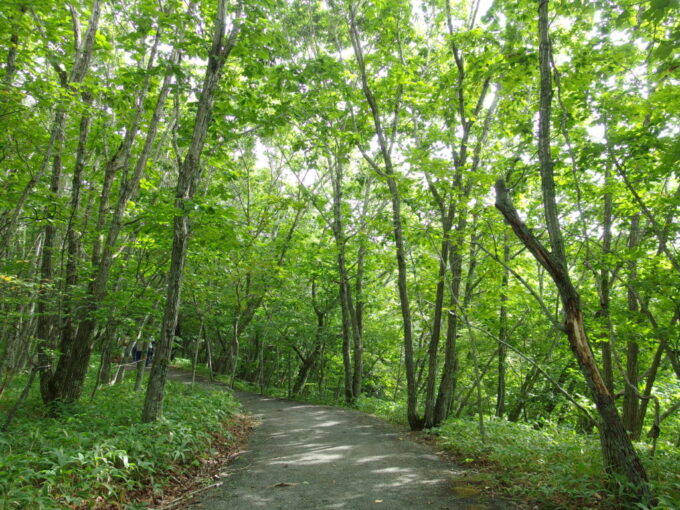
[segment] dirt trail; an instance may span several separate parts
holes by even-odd
[[[224,483],[202,494],[190,507],[195,510],[310,509],[383,510],[402,509],[499,510],[513,508],[508,502],[484,500],[468,485],[468,493],[460,489],[464,474],[441,459],[426,446],[411,441],[407,433],[376,418],[351,410],[306,404],[236,392],[245,408],[261,420],[243,455],[226,469]],[[459,494],[475,493],[466,499]]]

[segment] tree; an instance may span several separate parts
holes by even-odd
[[[174,217],[171,264],[167,280],[167,294],[160,336],[156,347],[155,358],[146,393],[142,418],[143,422],[155,421],[162,413],[163,398],[171,347],[175,332],[179,310],[182,278],[189,236],[189,206],[199,182],[201,157],[210,121],[214,100],[224,65],[235,45],[241,27],[240,10],[235,14],[230,31],[227,26],[227,13],[226,0],[218,0],[212,41],[192,133],[191,143],[180,168],[175,198],[175,206],[180,214]]]
[[[548,1],[544,0],[539,3],[538,18],[540,83],[538,148],[545,219],[550,241],[550,251],[535,237],[519,217],[511,201],[503,177],[499,178],[496,184],[496,205],[517,236],[549,273],[558,289],[565,315],[565,328],[570,345],[587,382],[600,417],[599,429],[605,466],[609,474],[622,476],[631,486],[637,498],[648,502],[651,498],[645,470],[626,432],[611,393],[603,380],[589,344],[585,328],[582,307],[579,294],[573,285],[567,267],[566,253],[558,216],[550,141],[551,107],[553,93],[550,64],[551,56],[551,46],[548,28]]]

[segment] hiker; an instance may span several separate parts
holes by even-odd
[[[141,352],[138,348],[138,342],[135,341],[133,344],[132,351],[131,350],[132,356],[132,362],[135,363],[141,360]]]
[[[153,355],[155,342],[152,337],[152,339],[149,344],[148,350],[147,351],[147,355],[145,365],[146,367],[150,366],[153,360]]]

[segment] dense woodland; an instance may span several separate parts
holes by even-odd
[[[621,1],[441,0],[254,0],[249,2],[178,0],[11,0],[0,3],[0,309],[0,395],[17,377],[38,388],[47,413],[116,381],[135,344],[142,352],[153,339],[155,354],[139,419],[149,423],[161,416],[168,364],[184,357],[232,380],[252,383],[260,389],[283,388],[288,395],[354,404],[364,398],[401,402],[412,430],[441,426],[449,417],[477,416],[483,438],[485,421],[497,418],[542,427],[548,423],[599,436],[605,469],[636,501],[652,501],[639,447],[661,452],[680,445],[680,13],[677,0]]]

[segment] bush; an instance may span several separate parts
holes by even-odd
[[[360,411],[380,417],[391,423],[400,424],[405,423],[406,417],[406,405],[402,402],[398,402],[388,401],[372,397],[362,395],[357,399],[356,406]]]

